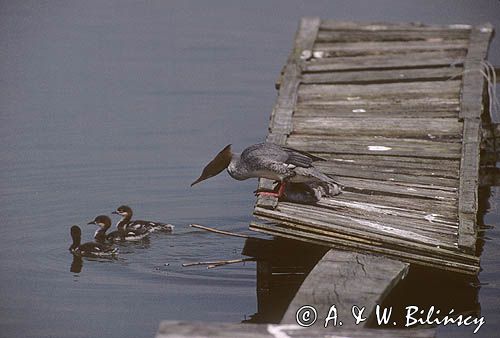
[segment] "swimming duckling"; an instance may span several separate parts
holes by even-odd
[[[111,227],[111,220],[108,216],[104,215],[98,215],[94,220],[89,222],[88,225],[93,224],[99,227],[96,231],[94,235],[95,241],[102,243],[107,240],[111,242],[122,241],[130,241],[139,240],[145,238],[149,233],[149,231],[145,229],[126,229],[123,224],[117,226],[118,229],[107,234],[106,235],[107,230]]]
[[[78,256],[95,257],[110,257],[114,256],[118,253],[118,249],[110,245],[102,243],[94,242],[89,242],[81,244],[81,228],[75,225],[71,227],[70,231],[73,242],[69,249],[73,254]]]
[[[122,205],[112,212],[112,214],[122,215],[121,220],[117,224],[117,228],[122,227],[126,228],[128,230],[136,230],[143,229],[147,231],[151,232],[159,230],[166,231],[172,231],[174,227],[172,224],[158,222],[139,220],[131,220],[133,213],[132,209],[126,205]]]

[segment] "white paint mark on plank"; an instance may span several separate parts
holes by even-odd
[[[313,52],[313,57],[317,59],[319,59],[323,58],[325,53],[322,51],[317,51]]]
[[[300,56],[300,59],[305,60],[310,60],[313,55],[312,51],[310,50],[303,50]]]
[[[368,150],[373,151],[387,151],[392,149],[391,147],[383,146],[368,146]]]
[[[362,113],[367,111],[364,109],[353,109],[352,112],[357,113]]]
[[[269,334],[276,338],[292,338],[283,330],[298,330],[303,328],[299,326],[294,324],[282,325],[278,325],[268,324],[267,326],[267,330]]]

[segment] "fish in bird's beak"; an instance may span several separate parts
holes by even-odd
[[[200,182],[209,178],[217,175],[229,166],[232,156],[231,148],[231,144],[226,146],[223,150],[219,152],[211,162],[203,169],[202,173],[198,179],[191,184],[192,186]]]

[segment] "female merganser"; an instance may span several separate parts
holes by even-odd
[[[71,227],[71,235],[73,242],[69,249],[73,254],[78,256],[97,257],[112,257],[118,253],[118,249],[110,245],[102,243],[92,242],[88,242],[81,245],[81,229],[75,225]]]
[[[124,204],[111,213],[123,216],[117,224],[117,228],[122,227],[128,230],[134,230],[143,229],[147,231],[152,232],[158,230],[168,231],[172,231],[174,227],[173,225],[165,223],[149,221],[139,220],[131,220],[133,213],[132,209]]]
[[[297,183],[311,183],[321,185],[325,196],[334,196],[341,192],[340,185],[328,176],[322,173],[313,166],[313,162],[325,160],[321,158],[308,153],[270,143],[258,143],[247,148],[240,154],[232,153],[231,149],[231,145],[226,146],[204,169],[200,177],[190,185],[191,186],[211,177],[215,176],[226,168],[230,176],[237,180],[244,180],[250,178],[265,178],[277,181],[281,184],[277,192],[265,192],[259,191],[258,195],[268,195],[280,198],[284,192],[286,182]]]
[[[96,241],[102,243],[106,240],[111,242],[128,240],[127,241],[139,240],[145,238],[149,233],[149,231],[142,229],[126,229],[124,225],[118,225],[117,227],[118,229],[108,234],[105,233],[111,226],[111,220],[108,216],[104,215],[98,215],[94,220],[89,222],[88,224],[96,224],[99,228],[95,231],[94,237]]]

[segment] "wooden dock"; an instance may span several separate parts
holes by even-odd
[[[250,229],[277,237],[297,241],[292,251],[284,252],[271,241],[253,240],[247,242],[243,254],[257,258],[257,290],[259,305],[263,295],[271,293],[275,263],[294,255],[305,262],[308,255],[313,263],[322,256],[314,267],[305,269],[307,275],[284,314],[280,324],[234,324],[163,321],[156,337],[436,337],[434,329],[374,329],[374,310],[406,275],[410,266],[427,267],[451,272],[452,277],[474,278],[480,270],[479,259],[476,249],[480,164],[486,163],[496,173],[495,161],[499,160],[500,128],[493,124],[485,105],[487,95],[484,64],[493,30],[489,24],[479,26],[459,25],[437,26],[417,24],[365,24],[305,18],[300,22],[293,49],[277,82],[278,98],[271,115],[267,141],[309,152],[328,160],[315,165],[344,186],[343,194],[310,205],[298,204],[267,197],[259,197],[253,213],[259,220],[251,223]],[[307,328],[297,325],[298,309],[305,305],[313,305],[318,313],[317,321]],[[332,305],[336,306],[344,325],[325,328],[325,320]],[[354,305],[365,308],[366,321],[357,325],[350,314]],[[271,189],[273,182],[263,179],[258,182],[261,188]],[[306,243],[315,244],[311,251],[303,250]]]
[[[398,260],[473,275],[479,273],[479,259],[475,254],[477,201],[482,125],[489,122],[483,108],[485,81],[481,73],[493,30],[488,24],[476,27],[463,25],[429,26],[418,24],[359,24],[306,18],[301,21],[293,50],[278,82],[279,91],[276,105],[272,113],[267,141],[306,151],[327,159],[316,166],[345,186],[343,194],[330,199],[325,199],[313,206],[283,202],[267,197],[258,199],[254,213],[262,222],[252,222],[252,230],[346,250],[384,255]],[[259,185],[269,188],[272,182],[262,179]]]

